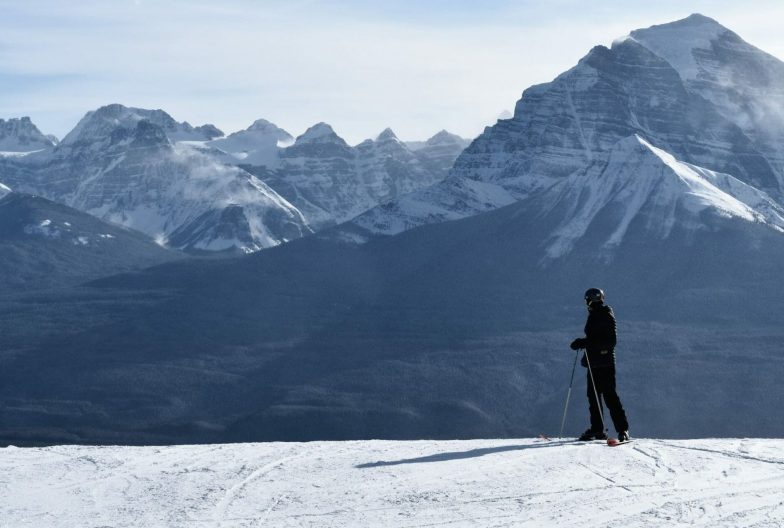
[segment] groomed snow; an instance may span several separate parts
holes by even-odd
[[[649,527],[653,526],[776,527],[784,525],[784,440],[639,440],[613,449],[601,443],[524,440],[317,442],[155,447],[88,447],[68,446],[30,449],[0,448],[0,524],[17,528],[62,526],[163,527],[421,527],[430,526],[513,527]]]

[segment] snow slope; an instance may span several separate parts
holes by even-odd
[[[731,176],[681,162],[636,134],[618,142],[604,167],[593,166],[586,172],[571,176],[534,200],[549,203],[546,208],[561,210],[565,218],[561,224],[550,236],[550,246],[547,251],[549,257],[560,257],[569,251],[576,241],[586,233],[602,212],[612,209],[615,221],[605,227],[607,231],[603,247],[610,248],[619,246],[633,220],[642,217],[647,233],[658,238],[666,238],[675,227],[692,231],[708,228],[709,222],[704,212],[708,211],[718,216],[766,225],[779,232],[784,232],[784,208],[763,192]]]
[[[100,447],[66,446],[30,449],[0,448],[0,515],[4,526],[25,527],[78,526],[163,526],[246,527],[255,526],[404,527],[443,526],[522,527],[649,526],[774,527],[784,524],[784,441],[755,439],[671,440],[639,440],[616,449],[595,443],[507,439],[499,440],[393,442],[389,441],[285,443],[152,447]]]

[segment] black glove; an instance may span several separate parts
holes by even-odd
[[[571,350],[576,350],[580,349],[585,348],[585,339],[583,338],[576,338],[570,345]]]

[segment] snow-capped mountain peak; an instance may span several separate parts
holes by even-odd
[[[751,141],[754,149],[763,155],[776,175],[779,197],[784,196],[784,138],[784,62],[746,42],[739,36],[712,19],[699,15],[693,15],[687,19],[631,32],[630,37],[669,63],[680,75],[687,90],[709,101],[724,118],[738,126]],[[765,171],[763,166],[758,172]]]
[[[346,142],[336,134],[332,127],[328,123],[320,122],[308,128],[302,135],[296,137],[295,146],[298,146],[307,144],[330,143],[335,143],[347,146]]]
[[[6,119],[0,119],[0,152],[28,152],[53,147],[57,140],[44,135],[36,126],[29,117]]]
[[[270,169],[278,166],[278,148],[290,145],[293,141],[293,137],[283,129],[264,119],[258,119],[245,130],[235,132],[226,137],[213,140],[207,143],[208,147],[213,147],[229,155],[227,161],[239,162],[244,165],[263,166]]]
[[[273,135],[280,144],[292,143],[295,139],[286,131],[265,119],[257,119],[243,132],[258,132],[267,135]],[[242,131],[230,135],[227,137],[232,137],[242,133]]]
[[[442,129],[442,130],[437,133],[427,140],[425,144],[432,146],[448,144],[461,144],[465,146],[467,142],[465,139],[457,135]]]
[[[162,128],[170,142],[190,140],[209,140],[224,134],[212,125],[205,125],[195,128],[186,122],[179,123],[163,110],[151,110],[129,107],[119,104],[110,104],[93,111],[88,112],[70,133],[61,142],[61,146],[70,146],[80,143],[94,143],[107,137],[116,129],[134,129],[139,121],[145,120]]]
[[[698,14],[693,14],[687,18],[666,24],[656,25],[649,28],[632,31],[628,37],[641,43],[666,60],[677,70],[684,80],[691,80],[696,79],[704,72],[699,58],[700,54],[711,50],[713,43],[722,38],[731,38],[740,42],[741,38],[711,18]]]
[[[377,142],[391,141],[395,141],[399,142],[399,140],[391,128],[386,128],[377,136],[376,141]]]

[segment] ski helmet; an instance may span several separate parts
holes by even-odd
[[[586,303],[590,304],[594,302],[603,302],[605,297],[604,293],[601,289],[595,288],[591,288],[586,291],[584,296]]]

